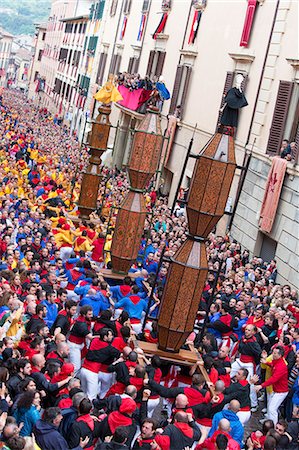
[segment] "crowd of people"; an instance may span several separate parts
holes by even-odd
[[[5,91],[0,101],[0,433],[0,446],[10,450],[34,449],[51,450],[84,449],[205,450],[298,450],[299,416],[299,303],[297,293],[291,286],[278,284],[276,262],[250,256],[248,251],[227,236],[210,235],[207,246],[209,272],[202,295],[198,300],[198,311],[194,330],[186,342],[186,348],[195,348],[201,355],[193,366],[171,364],[156,355],[149,357],[138,346],[138,341],[158,342],[157,318],[170,259],[186,239],[187,223],[181,208],[171,217],[166,199],[150,187],[145,197],[149,211],[137,261],[120,284],[104,277],[101,269],[111,267],[110,251],[117,209],[129,186],[124,172],[105,169],[97,207],[88,223],[78,220],[76,203],[79,195],[81,174],[87,160],[87,151],[44,111],[38,110],[18,92]],[[252,431],[252,418],[261,420],[256,430]],[[162,265],[158,264],[163,248],[165,259]]]

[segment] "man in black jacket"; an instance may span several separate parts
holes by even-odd
[[[62,416],[60,408],[51,407],[46,409],[43,415],[43,419],[37,421],[33,431],[36,439],[37,443],[41,449],[46,450],[69,450],[69,447],[66,441],[59,432],[58,428],[62,420]],[[84,439],[80,439],[79,445],[71,450],[81,450],[86,447],[89,440],[88,438]]]
[[[177,412],[174,418],[174,423],[167,426],[164,431],[162,436],[167,436],[169,443],[169,448],[173,450],[183,450],[187,447],[191,448],[195,441],[199,440],[201,436],[201,433],[199,429],[196,425],[193,419],[192,414],[183,412]],[[159,440],[158,436],[155,440]]]
[[[81,383],[83,389],[91,400],[96,399],[98,392],[98,386],[100,382],[100,397],[103,398],[111,386],[112,380],[112,374],[108,372],[108,368],[120,355],[120,351],[111,345],[114,336],[111,330],[107,328],[102,328],[99,333],[99,336],[94,338],[90,346],[88,351],[80,373]]]
[[[101,422],[97,420],[91,415],[92,405],[91,401],[87,398],[83,398],[80,403],[78,407],[78,416],[71,426],[67,441],[70,447],[73,448],[80,445],[80,441],[88,437],[88,442],[86,446],[86,450],[92,450],[93,446],[94,440],[97,440],[100,434]]]
[[[31,365],[28,359],[26,358],[20,358],[17,362],[16,366],[17,368],[17,373],[11,377],[10,377],[8,382],[7,384],[11,397],[14,399],[16,395],[20,392],[19,390],[21,381],[23,381],[27,376],[28,378],[31,374]]]
[[[239,401],[240,405],[240,409],[237,414],[242,424],[243,425],[248,422],[251,416],[250,405],[251,407],[250,394],[250,385],[247,380],[248,378],[248,370],[244,368],[240,368],[237,372],[235,377],[236,383],[231,384],[229,387],[225,389],[224,394],[227,395],[234,394],[235,396],[234,398]]]
[[[192,386],[188,387],[167,388],[164,386],[157,383],[153,379],[144,380],[144,385],[148,384],[150,388],[151,388],[161,396],[165,398],[174,398],[180,394],[184,394],[187,396],[190,407],[191,406],[202,403],[208,403],[209,399],[206,397],[206,393],[203,389],[205,382],[204,377],[200,374],[194,374],[192,377]]]
[[[39,391],[44,391],[45,394],[52,394],[57,391],[63,386],[67,384],[72,377],[70,376],[63,380],[57,383],[52,383],[47,380],[45,376],[41,371],[45,366],[45,359],[43,355],[37,354],[32,357],[32,371],[31,376],[34,380]]]
[[[30,319],[25,328],[26,328],[26,332],[28,335],[31,334],[37,334],[37,329],[39,325],[44,325],[46,324],[45,320],[44,320],[47,314],[47,309],[45,305],[41,304],[40,304],[36,306],[36,312]]]
[[[62,414],[63,418],[60,424],[59,429],[59,430],[63,437],[67,440],[70,434],[70,430],[72,426],[72,425],[77,418],[78,416],[78,409],[80,404],[83,399],[83,398],[87,398],[85,393],[83,392],[77,392],[72,398],[72,406],[69,408],[62,409]]]
[[[105,442],[100,443],[96,446],[95,450],[128,450],[129,448],[126,444],[128,436],[128,431],[127,433],[126,427],[120,426],[118,427],[117,427],[112,437],[105,438]]]

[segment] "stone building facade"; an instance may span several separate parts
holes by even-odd
[[[223,98],[230,87],[234,86],[237,74],[242,74],[245,78],[243,86],[248,103],[247,107],[241,110],[235,140],[237,164],[242,167],[250,154],[251,158],[247,174],[238,167],[230,195],[230,213],[222,221],[220,227],[223,231],[228,225],[232,236],[253,253],[265,255],[266,260],[273,255],[278,262],[280,280],[299,287],[298,266],[298,211],[298,191],[299,103],[298,0],[231,0],[223,2],[217,0],[181,1],[139,0],[102,0],[93,2],[93,11],[101,9],[101,27],[87,30],[87,46],[91,37],[97,38],[93,49],[92,61],[88,66],[89,87],[84,105],[73,124],[81,137],[85,118],[95,117],[96,111],[93,94],[107,79],[110,73],[129,72],[158,78],[162,75],[172,99],[164,102],[161,112],[163,128],[167,127],[168,116],[180,105],[181,111],[169,159],[163,168],[162,178],[164,192],[169,194],[170,203],[174,198],[178,185],[184,160],[190,140],[194,138],[192,152],[198,153],[218,128],[220,109],[223,104]],[[293,159],[288,165],[276,219],[272,232],[268,235],[259,231],[258,218],[267,176],[273,155],[279,154],[282,142],[285,138],[296,143]],[[111,114],[111,123],[119,128],[116,137],[111,132],[114,162],[120,167],[127,163],[130,151],[130,129],[138,124],[143,115],[115,104]],[[194,159],[189,159],[182,186],[188,187],[194,166]]]

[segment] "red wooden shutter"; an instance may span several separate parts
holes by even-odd
[[[222,108],[225,102],[225,98],[227,93],[232,87],[233,86],[234,72],[227,72],[224,86],[223,93],[220,106],[220,110]],[[217,131],[219,132],[220,123],[221,119],[222,113],[223,112],[219,111],[216,130]]]
[[[193,68],[189,66],[185,66],[184,69],[186,72],[186,76],[183,90],[182,94],[181,103],[181,117],[183,117],[183,113],[186,99],[188,91],[190,80],[192,69]]]
[[[146,75],[150,76],[151,74],[152,69],[155,55],[155,51],[153,50],[151,50],[149,56],[148,64],[147,66]]]
[[[278,92],[271,125],[269,138],[267,146],[267,154],[278,154],[280,150],[281,144],[284,136],[283,135],[284,131],[289,107],[293,88],[294,83],[287,81],[280,81]]]
[[[247,47],[249,43],[250,36],[254,18],[254,16],[257,4],[257,0],[248,0],[248,4],[244,23],[243,30],[240,43],[240,46]]]
[[[162,73],[165,60],[166,52],[159,52],[159,54],[155,74],[158,78],[160,77]]]
[[[176,106],[178,106],[177,103],[182,76],[183,70],[183,66],[181,65],[180,64],[177,68],[174,84],[171,100],[170,108],[169,113],[172,114],[174,113]]]

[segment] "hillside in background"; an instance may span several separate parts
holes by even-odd
[[[33,35],[35,30],[34,24],[38,23],[45,22],[50,14],[51,0],[0,0],[0,26],[4,28],[7,31],[14,35],[18,35],[22,34]]]

